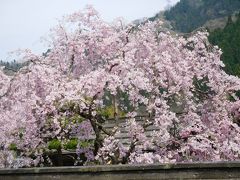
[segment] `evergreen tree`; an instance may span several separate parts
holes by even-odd
[[[224,68],[227,73],[240,76],[240,15],[238,15],[238,20],[234,23],[233,23],[231,18],[228,18],[228,22],[226,26],[223,30],[218,29],[211,33],[210,32],[209,40],[213,45],[217,45],[222,49],[223,53],[222,57],[221,58],[224,63],[225,63],[226,67]]]

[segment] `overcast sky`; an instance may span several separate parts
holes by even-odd
[[[27,48],[31,49],[36,53],[41,53],[46,49],[40,41],[40,37],[46,36],[50,28],[57,24],[57,19],[61,19],[63,15],[72,13],[80,9],[82,9],[88,4],[92,5],[99,12],[103,19],[110,22],[111,21],[118,17],[122,17],[128,21],[128,22],[145,17],[151,17],[161,10],[163,10],[170,2],[171,6],[180,0],[0,0],[0,60],[11,61],[13,58],[8,56],[8,52],[21,48]]]

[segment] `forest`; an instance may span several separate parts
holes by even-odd
[[[169,10],[168,10],[164,12],[166,19],[172,23],[174,30],[181,32],[187,33],[192,31],[204,25],[208,20],[215,19],[226,16],[232,15],[235,11],[239,11],[240,7],[240,0],[182,0],[179,2]]]
[[[224,28],[225,29],[218,29],[210,33],[209,40],[213,45],[217,45],[222,49],[223,53],[221,59],[224,63],[226,67],[224,67],[224,70],[228,73],[234,75],[240,76],[240,14],[239,14],[236,21],[234,23],[233,21],[231,17],[232,16],[229,16],[227,24]]]

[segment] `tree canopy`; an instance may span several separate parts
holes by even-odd
[[[210,45],[207,38],[207,32],[197,32],[189,37],[174,36],[159,29],[160,22],[147,22],[138,26],[126,25],[120,20],[110,24],[103,21],[95,10],[91,7],[87,7],[84,11],[77,12],[63,18],[59,25],[51,30],[51,49],[46,56],[38,56],[33,54],[28,50],[23,51],[22,58],[30,63],[22,68],[12,78],[0,71],[0,167],[14,167],[47,166],[52,164],[47,153],[52,149],[56,149],[60,155],[64,147],[75,147],[77,155],[76,162],[83,156],[85,157],[83,164],[95,163],[100,164],[110,164],[205,161],[240,160],[240,128],[237,123],[239,119],[239,100],[234,93],[240,89],[240,79],[225,73],[222,69],[224,65],[220,60],[221,50]],[[129,142],[125,145],[117,137],[121,130],[117,125],[112,129],[106,129],[104,125],[108,117],[109,107],[114,109],[113,116],[117,122],[120,117],[126,117],[126,121],[123,125],[124,131],[129,137]],[[147,114],[146,118],[140,122],[136,120],[137,115]],[[146,131],[153,125],[155,129],[149,136]]]

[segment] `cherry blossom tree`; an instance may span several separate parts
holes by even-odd
[[[185,37],[162,31],[160,22],[146,22],[139,25],[125,24],[121,18],[110,24],[103,21],[95,10],[89,6],[84,10],[64,17],[57,27],[53,28],[49,38],[50,51],[42,56],[35,55],[29,50],[22,51],[19,56],[30,63],[12,76],[7,76],[0,69],[0,167],[22,167],[52,165],[49,156],[49,142],[56,140],[60,143],[57,150],[60,159],[64,144],[72,138],[77,138],[77,149],[78,159],[85,155],[84,164],[92,163],[101,164],[156,163],[206,161],[220,161],[225,160],[232,161],[240,159],[240,128],[238,122],[240,109],[239,100],[235,93],[240,89],[240,78],[226,74],[222,69],[224,65],[220,60],[221,50],[208,44],[207,32],[197,32]],[[127,119],[122,128],[117,124],[113,129],[106,128],[109,116],[109,109],[116,122],[123,118]],[[129,142],[124,144],[119,137],[123,130],[128,134]],[[145,116],[141,122],[137,120],[137,116]]]

